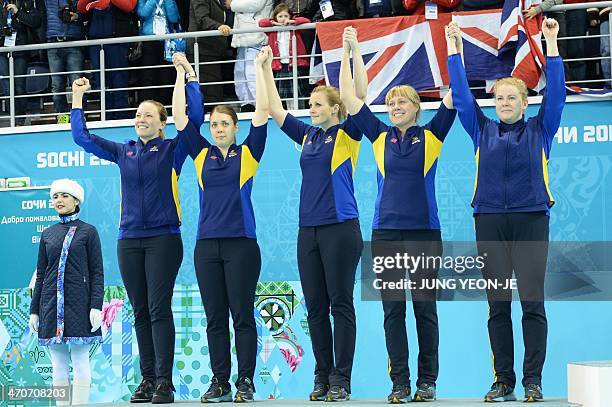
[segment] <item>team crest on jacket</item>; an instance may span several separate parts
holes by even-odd
[[[397,141],[399,140],[395,137],[394,137],[390,139],[390,142],[395,143],[399,142]]]
[[[130,157],[134,156],[134,152],[133,151],[129,151],[125,154],[129,157]]]
[[[331,135],[327,136],[324,142],[325,144],[329,143],[333,141],[333,139]]]
[[[153,147],[148,151],[153,152],[157,152],[159,151],[158,146],[155,146]]]
[[[418,136],[413,136],[411,140],[411,144],[413,145],[417,143],[420,143],[421,141]]]
[[[217,156],[214,156],[214,155],[210,157],[212,160],[216,160],[217,158]]]

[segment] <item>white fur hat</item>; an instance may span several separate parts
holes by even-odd
[[[56,180],[51,184],[50,195],[51,199],[57,193],[67,193],[78,199],[81,205],[84,203],[84,190],[82,186],[75,181],[70,179],[60,179]]]

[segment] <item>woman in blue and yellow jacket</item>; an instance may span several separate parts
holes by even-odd
[[[145,101],[138,106],[134,124],[137,138],[124,143],[116,143],[92,134],[87,129],[82,104],[83,95],[90,87],[89,82],[85,77],[74,81],[71,120],[73,140],[86,151],[118,165],[120,170],[121,186],[121,198],[119,236],[117,250],[120,272],[131,304],[134,310],[136,333],[140,357],[140,366],[143,380],[131,398],[133,402],[151,401],[160,403],[173,401],[172,367],[174,358],[175,330],[171,306],[174,283],[184,255],[180,231],[181,216],[178,192],[178,179],[188,152],[180,137],[169,140],[165,138],[163,130],[166,124],[167,113],[163,105],[155,101]],[[202,106],[194,115],[194,121],[203,121]]]
[[[347,108],[368,139],[372,142],[377,168],[378,193],[375,205],[372,236],[372,257],[394,255],[398,249],[417,257],[423,253],[429,256],[440,256],[442,247],[440,226],[435,191],[435,178],[438,160],[443,144],[456,116],[450,93],[446,95],[432,120],[420,127],[417,123],[421,110],[419,96],[415,89],[407,85],[394,86],[386,93],[386,104],[391,125],[386,124],[377,118],[363,101],[356,97],[349,63],[352,52],[355,82],[367,81],[367,74],[359,49],[356,29],[347,26],[343,35],[343,56],[340,73],[340,87],[341,97]],[[381,289],[384,317],[384,327],[389,360],[389,372],[393,385],[388,401],[392,403],[404,403],[409,401],[411,392],[408,359],[409,354],[406,327],[406,294],[404,290]],[[419,344],[417,389],[413,397],[415,401],[432,401],[436,399],[436,383],[439,368],[438,357],[439,333],[435,290],[412,290],[412,302],[416,323]],[[406,274],[406,270],[388,269],[381,273],[381,279],[388,283],[398,283],[408,276],[417,288],[425,282],[437,278],[437,268],[420,267]]]
[[[472,139],[477,165],[474,197],[472,201],[479,255],[486,256],[483,277],[503,284],[515,274],[523,312],[522,325],[525,350],[522,383],[525,389],[525,402],[542,400],[541,377],[546,352],[547,322],[544,305],[544,282],[547,260],[549,233],[549,210],[554,203],[549,187],[548,162],[553,139],[559,127],[566,95],[565,91],[563,62],[559,55],[557,45],[558,23],[553,19],[545,19],[542,28],[547,44],[546,73],[546,92],[537,115],[525,120],[524,113],[528,105],[527,88],[521,80],[514,78],[504,78],[497,81],[495,88],[495,106],[499,122],[486,117],[470,92],[461,56],[462,48],[461,31],[456,23],[451,23],[446,30],[448,54],[448,64],[454,103],[463,127]],[[511,290],[488,290],[489,310],[488,328],[492,350],[495,375],[493,386],[485,396],[485,401],[498,401],[515,400],[514,389],[516,378],[513,367],[514,359],[511,311]]]
[[[300,164],[302,175],[299,209],[299,226],[297,246],[298,270],[308,313],[307,319],[316,361],[314,387],[309,396],[310,400],[346,401],[350,398],[350,387],[356,336],[356,323],[353,296],[356,270],[363,246],[357,204],[354,194],[353,175],[357,161],[362,133],[354,118],[346,116],[346,109],[340,98],[338,90],[330,86],[319,86],[312,91],[309,100],[309,112],[312,124],[308,124],[296,118],[284,109],[274,81],[272,69],[265,69],[271,117],[294,143],[301,145]],[[358,85],[358,94],[365,98],[366,88]],[[330,310],[333,317],[333,331],[330,319]]]
[[[229,383],[231,368],[229,317],[231,312],[235,334],[235,343],[238,366],[238,377],[234,402],[249,402],[253,400],[255,390],[254,381],[257,353],[257,332],[253,309],[253,303],[261,268],[261,255],[257,240],[255,219],[251,196],[255,176],[264,151],[267,137],[268,105],[262,65],[266,60],[269,65],[272,55],[269,47],[264,47],[253,62],[256,70],[256,103],[248,135],[240,145],[237,141],[238,121],[236,112],[230,106],[220,105],[213,107],[209,121],[210,138],[201,137],[199,123],[192,120],[193,106],[197,106],[200,114],[202,103],[200,91],[194,92],[197,100],[185,100],[185,76],[195,77],[195,72],[183,54],[175,52],[173,59],[177,73],[173,97],[174,120],[179,136],[185,140],[190,155],[194,160],[199,189],[200,209],[197,239],[194,254],[194,265],[207,320],[207,337],[213,376],[209,389],[201,397],[202,402],[232,401],[232,391]]]

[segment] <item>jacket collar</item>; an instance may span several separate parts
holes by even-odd
[[[525,121],[523,116],[521,119],[520,119],[516,122],[512,124],[505,123],[501,120],[500,123],[499,127],[502,132],[507,132],[522,129],[525,125]]]

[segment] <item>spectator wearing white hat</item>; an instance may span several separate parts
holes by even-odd
[[[89,351],[92,344],[101,342],[101,313],[104,289],[103,265],[99,235],[95,227],[79,219],[80,207],[84,202],[84,191],[81,185],[71,179],[62,179],[52,182],[50,194],[55,210],[59,214],[60,222],[44,230],[40,242],[35,283],[30,310],[29,328],[33,332],[37,332],[39,345],[49,347],[53,371],[52,379],[54,387],[63,388],[68,397],[70,361],[73,369],[72,404],[84,404],[88,402],[91,380],[89,360]],[[68,405],[67,397],[56,401],[56,405]]]

